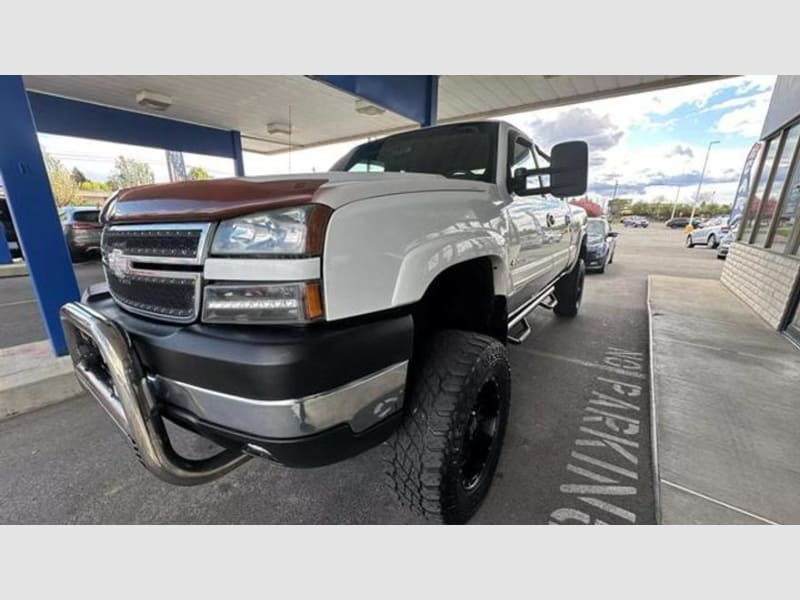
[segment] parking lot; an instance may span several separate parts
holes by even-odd
[[[512,409],[502,457],[491,493],[472,522],[536,524],[574,522],[655,523],[650,424],[648,326],[646,302],[647,274],[718,279],[723,265],[714,251],[701,247],[688,249],[683,246],[684,234],[654,222],[649,229],[615,228],[620,232],[614,262],[605,273],[588,275],[581,313],[575,320],[560,320],[547,310],[537,311],[530,320],[534,331],[523,345],[510,347],[513,375]],[[293,470],[258,459],[216,482],[195,488],[176,488],[152,478],[136,461],[120,434],[95,402],[85,397],[0,422],[0,523],[413,523],[383,487],[380,447],[343,463],[319,469]],[[45,339],[27,278],[6,279],[0,287],[0,347]],[[97,262],[75,266],[82,287],[102,278]]]

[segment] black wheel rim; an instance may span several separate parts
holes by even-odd
[[[498,433],[500,418],[500,398],[498,386],[494,380],[490,380],[482,388],[471,411],[465,432],[462,453],[461,481],[464,488],[468,491],[476,489],[484,478],[487,467]]]

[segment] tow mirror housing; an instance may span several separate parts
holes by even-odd
[[[584,194],[587,188],[588,170],[588,144],[583,141],[571,141],[558,144],[552,148],[549,166],[537,169],[530,169],[518,168],[513,172],[512,189],[517,195],[541,195],[549,193],[559,197],[570,197]],[[537,175],[549,175],[549,186],[529,188],[527,184],[528,178]]]

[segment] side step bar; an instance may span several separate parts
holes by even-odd
[[[557,300],[554,295],[555,291],[555,286],[550,286],[538,295],[533,297],[511,314],[508,321],[508,332],[518,325],[522,325],[522,332],[516,336],[508,335],[508,341],[513,344],[520,344],[524,342],[531,333],[531,328],[526,318],[534,309],[540,306],[551,310],[557,305]]]

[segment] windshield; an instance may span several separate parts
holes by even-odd
[[[340,160],[332,167],[331,171],[370,172],[407,172],[439,174],[445,177],[494,182],[496,124],[486,123],[456,125],[424,129],[388,137],[361,145]]]
[[[589,238],[605,237],[606,231],[605,223],[602,221],[589,220],[587,223],[587,234]]]

